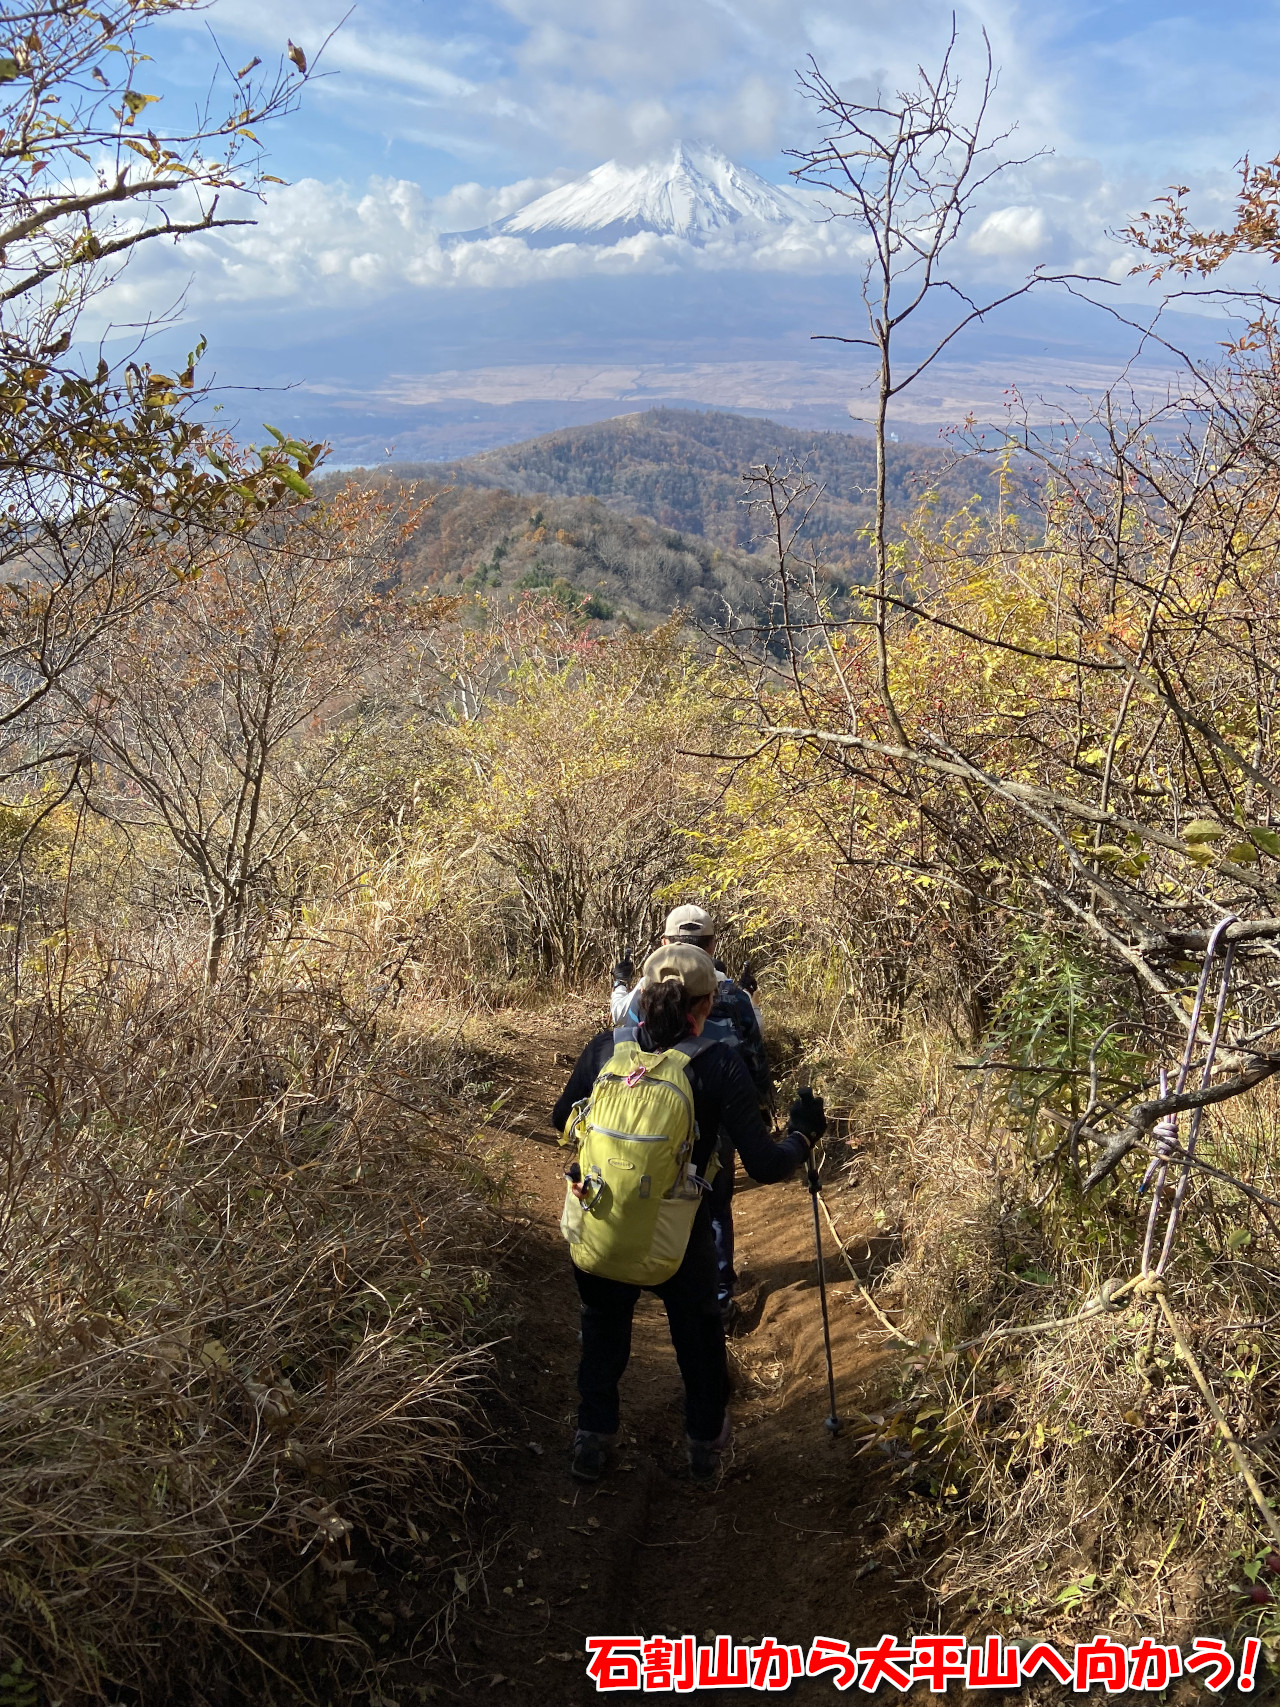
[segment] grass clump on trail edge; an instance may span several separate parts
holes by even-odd
[[[62,958],[41,1002],[28,1001],[11,1016],[0,1127],[0,1279],[6,1308],[0,1350],[0,1671],[38,1682],[43,1700],[231,1701],[372,1700],[413,1679],[447,1635],[473,1568],[458,1516],[468,1499],[467,1447],[483,1433],[476,1387],[485,1370],[484,1172],[439,1134],[432,1109],[466,1077],[460,1053],[380,1025],[375,1003],[349,1001],[340,982],[295,981],[299,967],[280,964],[246,993],[210,992],[179,966],[74,963]]]

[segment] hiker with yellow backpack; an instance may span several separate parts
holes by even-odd
[[[662,937],[663,944],[686,942],[703,950],[715,962],[720,981],[703,1035],[716,1037],[739,1050],[761,1100],[762,1113],[771,1125],[774,1107],[773,1077],[762,1037],[759,1014],[753,996],[742,981],[735,982],[716,959],[717,926],[710,913],[697,904],[683,904],[668,913]],[[709,1214],[717,1255],[717,1294],[726,1329],[732,1324],[737,1312],[733,1296],[737,1278],[734,1265],[734,1231],[732,1209],[735,1170],[731,1145],[710,1189]],[[625,958],[612,969],[611,1013],[615,1026],[638,1023],[639,984],[633,990],[634,968],[629,958]]]
[[[581,1480],[599,1479],[619,1424],[619,1382],[629,1360],[633,1311],[642,1289],[653,1290],[663,1301],[683,1382],[689,1471],[698,1482],[714,1479],[729,1436],[727,1356],[707,1195],[727,1146],[738,1152],[750,1177],[764,1185],[785,1179],[805,1160],[827,1125],[820,1099],[805,1091],[790,1107],[787,1136],[775,1143],[762,1118],[759,1096],[738,1050],[703,1031],[720,983],[712,958],[691,944],[677,943],[660,947],[644,965],[636,1025],[601,1032],[587,1045],[553,1111],[552,1122],[578,1153],[568,1169],[562,1230],[569,1244],[582,1306],[578,1425],[572,1448],[571,1472]]]

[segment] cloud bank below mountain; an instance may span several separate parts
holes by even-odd
[[[869,248],[857,221],[833,216],[820,193],[773,184],[707,145],[679,144],[640,164],[611,161],[578,178],[528,178],[490,191],[469,183],[433,199],[410,179],[373,179],[362,192],[310,178],[273,194],[256,226],[194,236],[180,246],[143,255],[101,304],[119,321],[146,317],[165,297],[181,303],[176,320],[210,334],[222,373],[236,386],[295,384],[305,396],[312,428],[364,458],[372,445],[445,432],[445,455],[476,447],[447,436],[466,420],[482,420],[484,444],[498,417],[543,428],[597,412],[662,402],[784,414],[829,427],[866,411],[868,352],[813,340],[865,332],[858,282]],[[1127,278],[1132,259],[1106,231],[1132,209],[1126,186],[1100,181],[1088,164],[1040,161],[1012,173],[951,253],[951,275],[976,293],[999,296],[1037,267],[1110,279],[1112,300],[1143,301],[1143,290]],[[1036,297],[1022,306],[1019,335],[1006,339],[995,322],[979,324],[895,406],[903,425],[999,413],[1011,387],[1032,397],[1038,419],[1071,411],[1073,398],[1099,391],[1126,356],[1110,328],[1065,314],[1063,302]],[[1154,396],[1171,381],[1157,362],[1141,383]],[[913,320],[907,343],[923,334]]]
[[[186,313],[251,306],[256,312],[362,304],[402,292],[487,291],[573,279],[716,273],[815,275],[856,274],[869,251],[864,233],[817,192],[772,184],[709,147],[681,145],[638,167],[612,161],[575,180],[562,173],[490,189],[470,182],[433,199],[412,179],[372,178],[363,190],[310,177],[274,192],[252,226],[191,237],[180,246],[141,254],[104,301],[103,309],[118,319],[133,319],[185,294]],[[1132,258],[1107,232],[1134,211],[1134,186],[1109,180],[1095,162],[1046,160],[1010,173],[953,252],[955,275],[967,283],[1003,285],[1037,266],[1125,279]]]

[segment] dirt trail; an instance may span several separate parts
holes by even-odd
[[[883,1463],[850,1434],[832,1440],[823,1427],[827,1406],[810,1203],[802,1177],[774,1187],[756,1187],[740,1172],[735,1207],[742,1316],[730,1344],[736,1445],[714,1492],[693,1486],[684,1474],[681,1389],[661,1304],[646,1294],[637,1310],[632,1361],[623,1385],[623,1422],[616,1467],[597,1488],[575,1484],[566,1471],[576,1395],[577,1298],[559,1228],[564,1160],[548,1124],[549,1109],[599,1017],[585,1004],[551,1021],[545,1016],[509,1021],[495,1038],[494,1089],[516,1086],[500,1117],[514,1166],[514,1189],[506,1213],[514,1231],[501,1277],[518,1297],[516,1319],[497,1355],[503,1396],[489,1411],[500,1444],[480,1478],[487,1565],[454,1634],[459,1671],[433,1670],[439,1700],[464,1700],[495,1687],[507,1701],[535,1707],[598,1699],[584,1674],[587,1633],[720,1634],[808,1644],[817,1633],[861,1642],[922,1627],[912,1588],[897,1581],[893,1558],[877,1554]],[[882,1336],[827,1240],[827,1267],[838,1397],[843,1412],[872,1407],[887,1381]],[[835,1698],[828,1680],[794,1687],[795,1699]],[[751,1691],[716,1690],[719,1702],[756,1699]]]

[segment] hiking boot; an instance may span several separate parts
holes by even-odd
[[[699,1441],[687,1436],[687,1451],[690,1476],[695,1482],[706,1484],[715,1480],[721,1470],[721,1454],[729,1444],[732,1432],[730,1416],[726,1410],[723,1426],[714,1441]]]
[[[585,1481],[596,1481],[601,1477],[606,1467],[611,1437],[579,1429],[575,1434],[571,1455],[570,1472],[575,1478]]]

